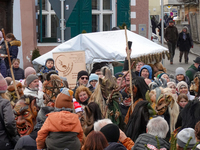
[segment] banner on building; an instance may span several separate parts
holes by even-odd
[[[69,85],[69,88],[74,88],[76,86],[77,76],[78,72],[82,70],[86,70],[85,59],[85,52],[83,51],[76,51],[74,52],[57,52],[53,53],[53,58],[55,61],[55,67],[58,72],[59,72],[59,76],[66,77]]]

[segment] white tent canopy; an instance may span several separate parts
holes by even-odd
[[[33,60],[33,64],[39,64],[44,65],[46,59],[49,58],[53,58],[53,53],[56,52],[60,52],[81,51],[85,51],[85,56],[86,64],[90,64],[96,62],[104,62],[123,61],[126,56],[126,52],[125,50],[126,46],[125,31],[123,30],[117,30],[115,31],[100,32],[90,33],[80,34],[77,36],[61,44],[45,54]],[[132,41],[132,49],[131,58],[136,58],[144,55],[160,53],[164,51],[168,51],[168,49],[151,41],[146,38],[139,35],[128,30],[127,29],[127,34],[129,42],[130,41]]]

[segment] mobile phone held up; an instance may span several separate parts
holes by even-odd
[[[132,42],[130,41],[128,41],[128,45],[129,49],[130,50],[132,46]]]

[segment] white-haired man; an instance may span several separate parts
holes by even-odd
[[[157,144],[156,135],[157,137],[160,145],[160,149],[165,150],[169,150],[170,146],[169,143],[164,140],[169,130],[169,127],[166,120],[164,118],[160,117],[157,117],[150,120],[147,125],[147,133],[144,133],[139,136],[135,142],[135,144],[132,150],[146,150],[145,146],[146,144],[149,149],[158,149]]]
[[[131,149],[134,145],[134,143],[131,139],[126,136],[124,132],[120,130],[120,134],[119,141],[128,149],[126,150],[131,150]],[[94,123],[94,131],[100,131],[101,129],[102,128],[108,124],[112,124],[112,121],[109,119],[101,119]]]

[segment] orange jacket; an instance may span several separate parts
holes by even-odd
[[[48,116],[44,123],[42,127],[38,132],[38,135],[36,141],[37,145],[37,149],[41,149],[45,148],[45,142],[47,135],[48,137],[49,132],[74,132],[78,133],[77,137],[79,138],[80,142],[82,141],[83,137],[83,131],[77,114],[74,114],[68,111],[61,111],[59,112],[53,112],[48,114],[47,116]]]

